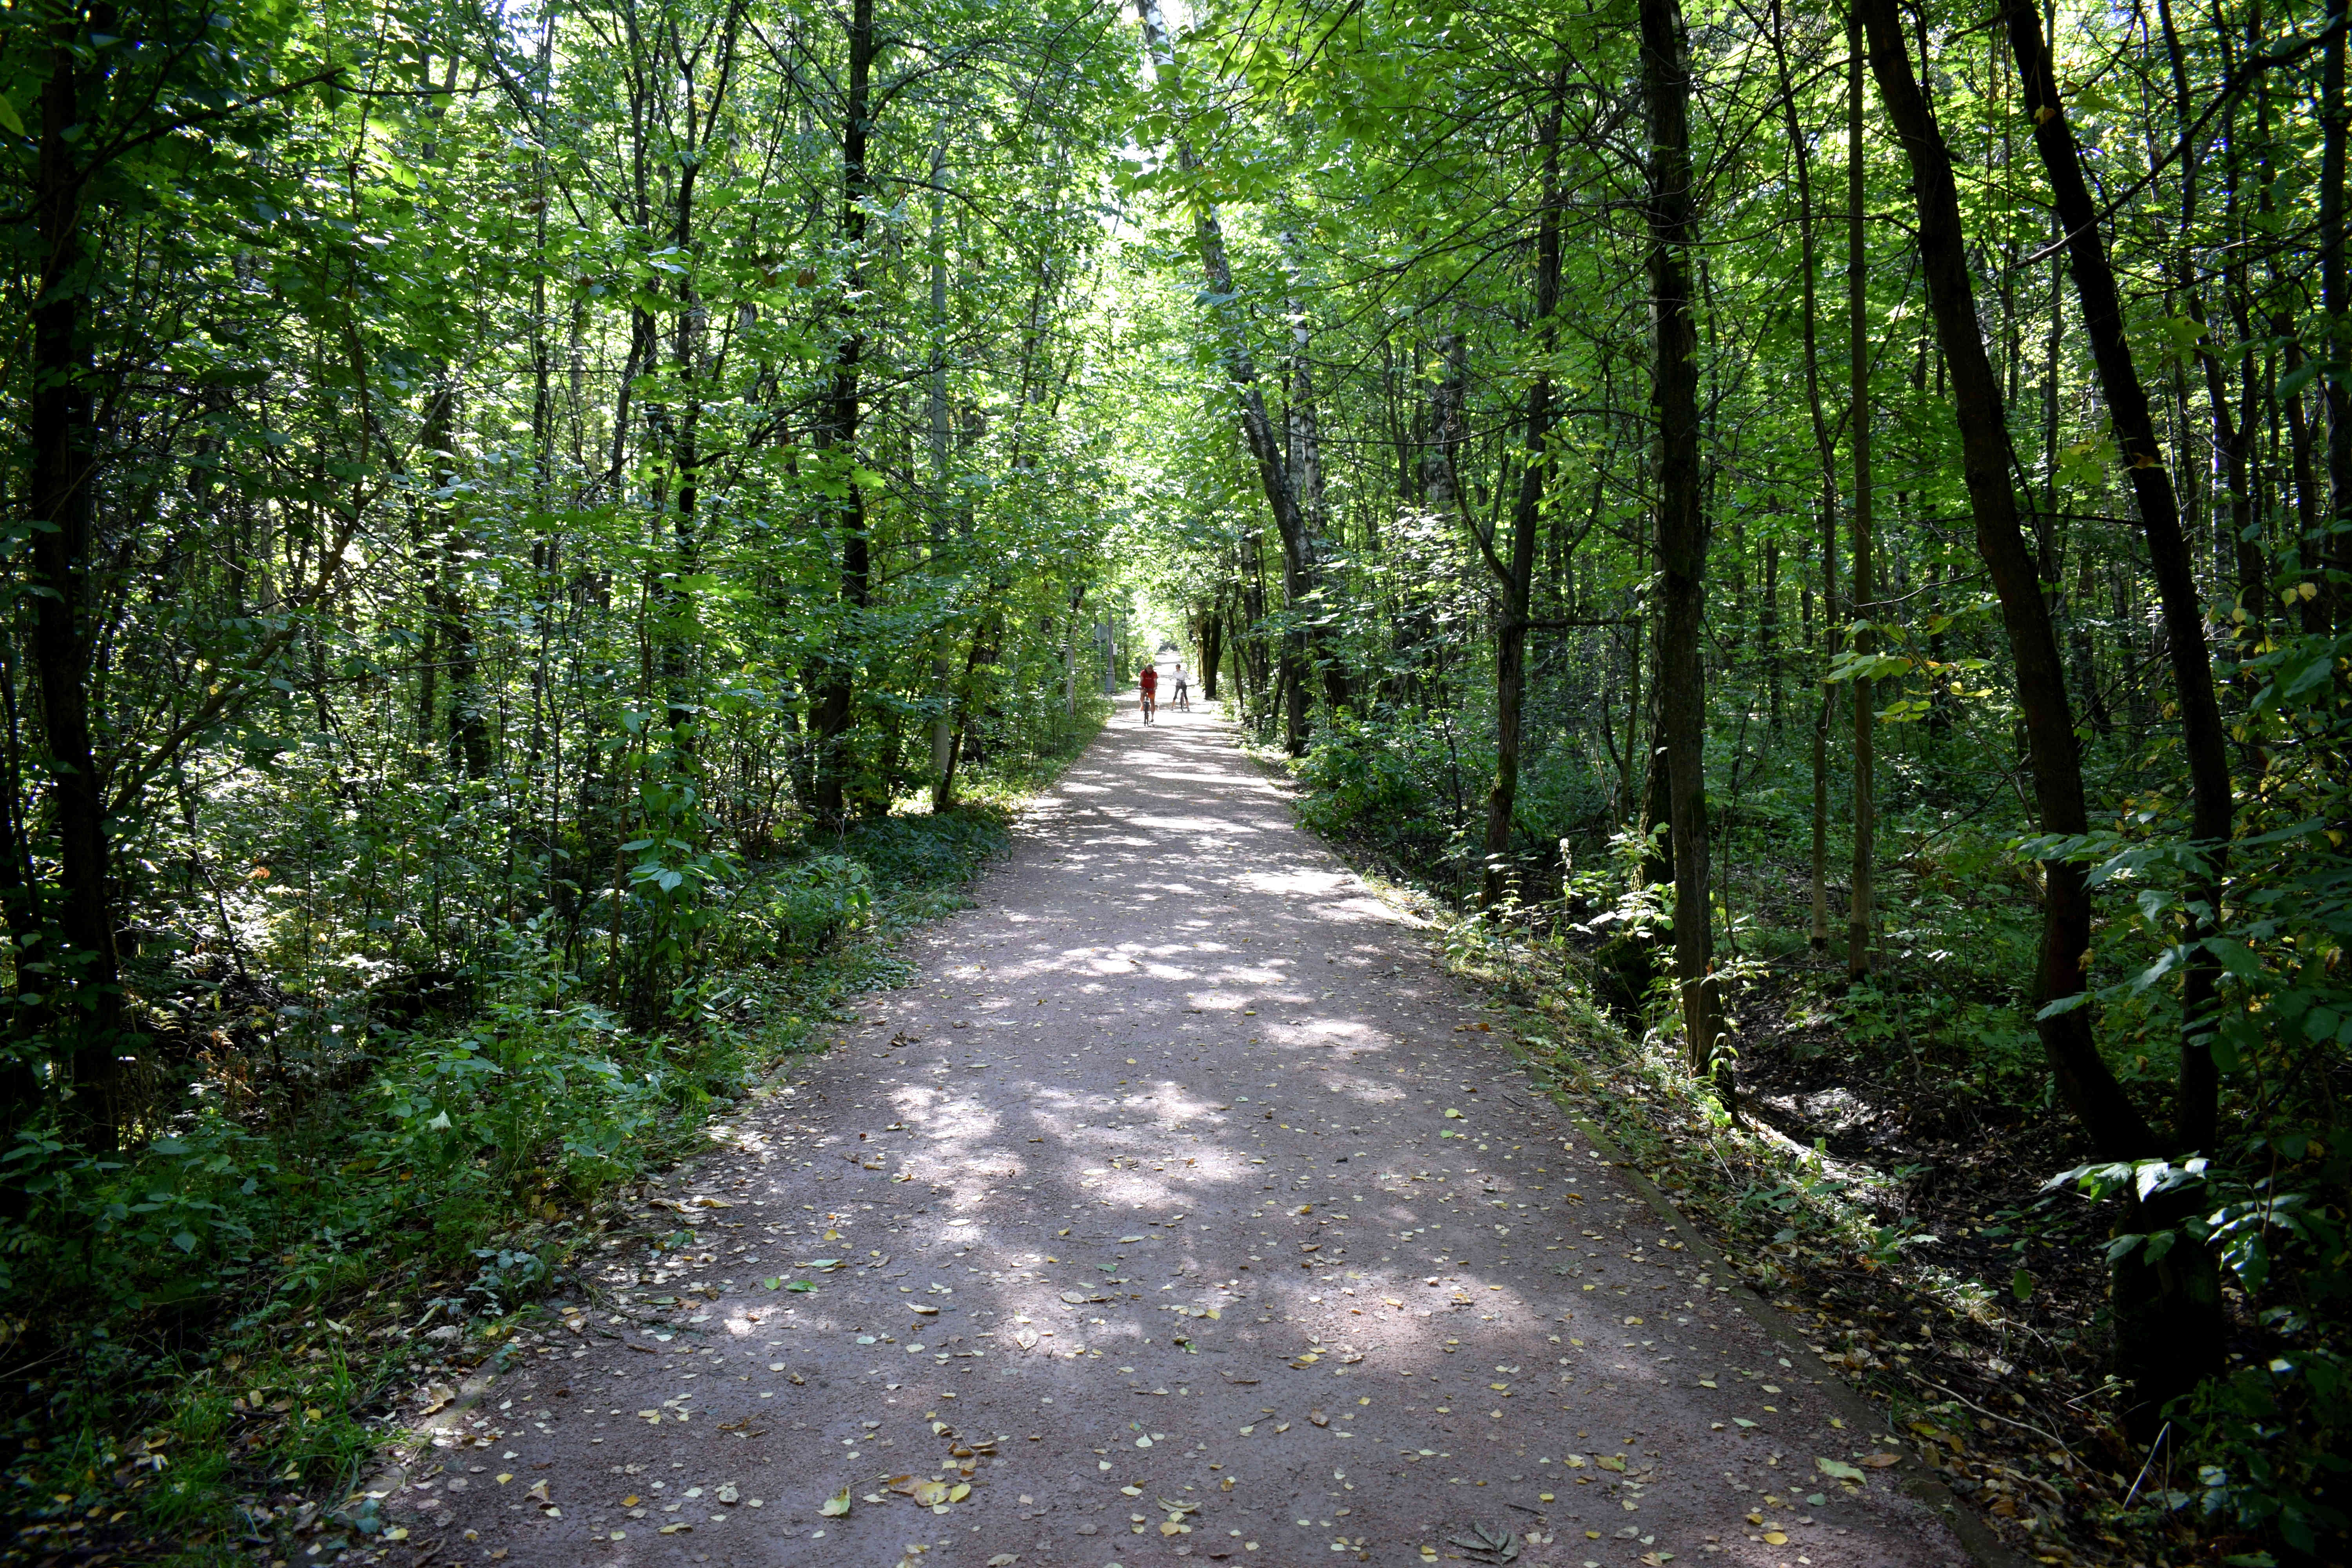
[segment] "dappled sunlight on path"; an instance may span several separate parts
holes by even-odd
[[[829,1054],[738,1119],[734,1148],[682,1174],[664,1198],[694,1239],[664,1254],[614,1253],[595,1272],[594,1338],[445,1417],[440,1484],[424,1473],[391,1506],[466,1562],[501,1547],[509,1563],[1042,1564],[1478,1561],[1476,1525],[1528,1563],[1643,1568],[1717,1560],[1759,1568],[1962,1562],[1957,1544],[1874,1472],[1832,1473],[1868,1451],[1821,1392],[1521,1075],[1471,998],[1436,970],[1413,927],[1290,822],[1282,792],[1204,712],[1143,727],[1129,710],[1039,805],[970,910],[910,944],[920,975],[905,990],[867,998]]]

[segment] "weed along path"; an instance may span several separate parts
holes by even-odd
[[[1718,1562],[1768,1568],[1964,1563],[1966,1554],[1927,1509],[1898,1493],[1866,1434],[1673,1231],[1529,1082],[1412,929],[1291,821],[1282,794],[1205,714],[1145,727],[1128,710],[1038,806],[964,912],[925,933],[908,987],[868,998],[835,1044],[734,1121],[730,1143],[652,1196],[644,1230],[678,1244],[606,1252],[584,1298],[518,1342],[500,1377],[422,1423],[434,1436],[382,1500],[390,1563],[1064,1565],[1475,1562],[1642,1568]]]

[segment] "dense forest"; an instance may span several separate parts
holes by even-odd
[[[1968,1408],[2044,1437],[2023,1480],[1950,1473],[2049,1560],[2338,1559],[2352,1473],[2346,1332],[2352,1023],[2352,279],[2346,255],[2346,6],[1726,3],[1120,5],[681,0],[205,6],[44,0],[7,11],[0,124],[10,256],[0,656],[1,1321],[14,1489],[56,1549],[230,1551],[268,1491],[343,1486],[366,1450],[392,1279],[451,1320],[504,1314],[564,1268],[598,1193],[691,1145],[695,1127],[850,989],[889,978],[888,934],[952,902],[1023,790],[1086,742],[1114,685],[1171,634],[1327,835],[1445,904],[1511,988],[1566,991],[1706,1128],[1779,1140],[1803,1179],[1726,1189],[1775,1288],[1829,1289],[1850,1265],[1990,1337]],[[1864,1350],[1901,1421],[1929,1399]]]

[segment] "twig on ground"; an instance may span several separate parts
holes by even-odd
[[[2151,1445],[2148,1455],[2127,1493],[2122,1506],[2128,1509],[2139,1487],[2144,1481],[2153,1465],[2156,1457],[2168,1435],[2171,1424],[2168,1421],[2163,1425]]]
[[[2028,1423],[2021,1422],[1986,1408],[1932,1379],[1921,1375],[1920,1382],[1990,1418],[2033,1434],[2051,1443],[2078,1463],[2079,1459],[2062,1439]]]

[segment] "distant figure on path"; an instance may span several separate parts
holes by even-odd
[[[1159,677],[1155,663],[1147,663],[1139,672],[1140,704],[1143,720],[1148,724],[1153,721]]]
[[[1184,668],[1181,662],[1175,667],[1172,707],[1174,710],[1189,712],[1189,686]]]

